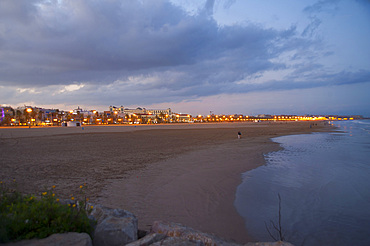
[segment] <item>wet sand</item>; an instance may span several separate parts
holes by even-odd
[[[179,223],[241,243],[252,241],[244,228],[244,222],[233,206],[236,188],[241,182],[241,173],[264,164],[263,153],[279,150],[279,145],[271,142],[269,138],[283,135],[326,130],[321,124],[310,128],[310,122],[291,122],[287,123],[242,123],[196,124],[117,126],[87,126],[80,128],[47,127],[41,128],[0,128],[0,179],[8,183],[15,179],[18,187],[22,192],[38,194],[56,184],[56,193],[62,198],[78,194],[80,185],[86,183],[88,187],[87,194],[93,202],[128,210],[137,215],[140,229],[148,230],[154,220],[165,220]],[[242,131],[242,139],[237,139],[237,131]]]

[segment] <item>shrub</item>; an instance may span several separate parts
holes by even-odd
[[[13,191],[6,187],[4,183],[1,183],[0,204],[0,243],[35,238],[44,238],[54,233],[75,232],[85,232],[91,234],[92,230],[92,225],[87,216],[86,199],[82,201],[78,201],[74,200],[72,204],[61,204],[54,194],[52,190],[42,193],[41,197],[37,198],[32,195],[23,195],[17,191]]]

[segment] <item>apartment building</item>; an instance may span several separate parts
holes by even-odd
[[[135,114],[144,115],[142,114],[155,115],[162,115],[160,114],[167,115],[171,115],[172,113],[171,109],[170,108],[166,109],[149,109],[138,107],[135,109],[124,108],[123,106],[118,107],[114,106],[110,106],[109,109],[109,110],[111,113],[124,114],[130,115]]]

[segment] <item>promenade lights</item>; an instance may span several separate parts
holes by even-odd
[[[27,113],[31,113],[33,111],[32,108],[27,108],[26,111]],[[30,121],[27,122],[30,129],[31,126],[31,122]],[[27,116],[27,118],[28,118],[28,117]]]

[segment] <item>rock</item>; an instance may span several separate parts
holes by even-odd
[[[144,237],[149,234],[149,232],[144,230],[140,230],[139,228],[137,235],[138,235],[138,239],[140,239]]]
[[[151,232],[156,233],[164,234],[169,237],[174,237],[182,239],[188,240],[192,243],[198,243],[199,240],[203,244],[188,244],[191,245],[218,245],[237,246],[238,244],[232,242],[228,242],[215,236],[211,234],[204,233],[182,225],[180,224],[168,222],[159,221],[155,221],[151,229]]]
[[[55,234],[43,239],[38,239],[24,240],[18,242],[3,244],[7,246],[93,246],[114,246],[118,245],[139,246],[157,246],[161,245],[200,246],[242,246],[233,242],[229,242],[218,237],[212,234],[204,233],[176,223],[157,221],[154,222],[150,232],[142,231],[140,233],[143,237],[138,240],[138,222],[136,217],[132,213],[125,210],[108,208],[97,204],[90,213],[89,218],[97,222],[94,233],[93,242],[87,233],[80,233],[72,232],[61,234]],[[245,244],[243,246],[294,246],[287,242],[254,242]]]
[[[89,214],[89,219],[94,220],[98,223],[97,224],[101,222],[112,213],[111,212],[112,209],[104,207],[104,206],[88,203],[88,207],[90,207],[92,206],[93,208]]]
[[[98,222],[95,228],[93,239],[94,246],[107,246],[124,245],[137,240],[138,222],[136,217],[130,212],[125,210],[108,208],[100,205],[96,205],[91,212],[89,217],[94,219]]]
[[[155,243],[154,243],[149,246],[174,246],[172,245],[181,246],[203,246],[205,245],[202,241],[198,240],[190,240],[182,238],[172,237],[166,237],[165,239]]]
[[[94,234],[94,239],[93,241],[95,246],[104,246],[113,245],[111,246],[120,245],[124,245],[133,241],[137,240],[137,224],[136,228],[131,218],[121,218],[112,216],[108,216],[107,218],[97,225]]]
[[[291,243],[279,241],[277,242],[260,242],[248,243],[243,246],[294,246]]]
[[[70,233],[55,234],[43,239],[38,239],[24,240],[17,242],[5,244],[5,245],[10,246],[93,246],[92,241],[90,237],[87,233],[83,233],[69,232]]]
[[[166,237],[167,236],[163,234],[151,233],[144,237],[134,242],[128,244],[125,246],[145,246],[152,245],[153,243],[161,241],[165,239]]]

